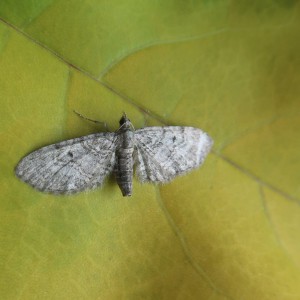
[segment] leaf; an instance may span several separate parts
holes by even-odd
[[[260,1],[227,3],[223,1],[104,1],[14,1],[0,2],[0,84],[2,116],[0,122],[0,165],[1,299],[296,299],[300,298],[300,239],[299,172],[300,166],[299,119],[298,115],[300,84],[299,4],[295,1]],[[196,126],[208,132],[215,139],[215,148],[201,168],[164,186],[142,185],[135,181],[133,198],[123,198],[114,180],[110,178],[103,189],[71,196],[56,196],[40,193],[15,178],[13,170],[20,158],[34,149],[62,140],[103,130],[94,124],[78,118],[73,109],[90,118],[107,122],[112,130],[116,130],[121,112],[126,111],[136,128],[153,124],[170,124]]]

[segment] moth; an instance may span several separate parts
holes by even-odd
[[[106,177],[113,172],[123,196],[132,196],[132,182],[134,170],[137,177],[141,182],[166,183],[178,175],[182,175],[200,166],[211,149],[213,142],[209,135],[197,128],[176,126],[154,127],[147,127],[136,130],[124,112],[119,122],[120,126],[116,132],[107,132],[97,133],[64,141],[38,149],[23,158],[18,164],[15,170],[16,176],[39,191],[57,194],[65,194],[76,193],[88,189],[93,189],[102,185]]]

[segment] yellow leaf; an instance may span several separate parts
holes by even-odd
[[[285,300],[300,299],[300,172],[299,112],[300,76],[300,5],[295,1],[168,1],[88,1],[15,0],[0,2],[0,101],[1,105],[0,134],[0,299],[213,299],[218,300],[241,299]],[[73,109],[92,119],[106,122],[111,130],[116,130],[121,113],[125,111],[136,128],[157,124],[170,124],[200,127],[209,133],[215,141],[215,148],[201,168],[164,186],[142,185],[134,179],[133,198],[123,198],[113,178],[101,189],[70,196],[56,196],[37,192],[14,176],[14,168],[21,157],[41,146],[104,130],[99,126],[77,117]]]

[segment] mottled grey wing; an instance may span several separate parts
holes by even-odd
[[[113,169],[115,158],[115,133],[98,133],[65,141],[45,147],[31,153],[22,159],[17,166],[15,171],[17,176],[22,180],[39,190],[45,192],[62,194],[79,192],[85,189],[92,189],[102,184],[105,178]]]
[[[141,182],[159,182],[163,183],[171,180],[178,175],[181,175],[201,165],[210,150],[213,143],[212,139],[207,134],[201,130],[196,128],[190,127],[169,126],[167,127],[149,127],[141,129],[135,131],[136,152],[135,156],[136,168],[136,174]]]

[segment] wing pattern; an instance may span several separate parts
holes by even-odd
[[[102,184],[105,178],[113,169],[115,161],[115,133],[98,133],[65,141],[42,148],[29,154],[20,161],[16,168],[16,175],[21,179],[40,191],[61,194],[75,193],[87,189],[92,189]]]
[[[168,182],[178,175],[181,175],[201,165],[211,148],[213,141],[206,133],[199,129],[191,127],[168,126],[166,127],[148,127],[141,129],[135,131],[135,142],[136,150],[135,154],[136,170],[136,174],[141,182],[152,182],[163,183]]]

